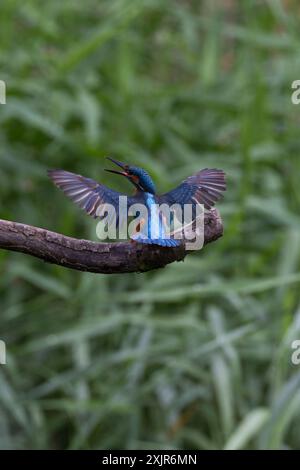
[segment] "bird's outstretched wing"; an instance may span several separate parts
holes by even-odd
[[[105,209],[107,204],[111,205],[115,208],[118,224],[119,216],[119,196],[127,196],[127,208],[131,205],[139,201],[136,201],[134,196],[131,197],[109,188],[89,178],[63,170],[57,169],[52,170],[48,170],[48,174],[57,187],[61,189],[69,198],[90,215],[94,217],[103,217],[105,214]]]
[[[183,208],[184,204],[190,204],[194,205],[199,204],[203,204],[206,209],[210,209],[216,202],[222,198],[222,192],[226,190],[225,174],[223,170],[215,169],[204,169],[187,178],[178,186],[174,189],[158,197],[160,204],[165,203],[169,205],[177,203]]]

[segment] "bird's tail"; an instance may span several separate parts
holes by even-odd
[[[181,244],[181,240],[177,240],[170,238],[156,238],[158,239],[145,238],[138,236],[139,234],[134,235],[136,236],[132,236],[132,239],[139,243],[149,244],[162,246],[163,247],[177,247]]]

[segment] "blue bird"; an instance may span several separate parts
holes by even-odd
[[[222,192],[226,190],[225,175],[224,170],[214,169],[204,169],[189,177],[173,190],[161,195],[157,195],[155,186],[149,174],[142,168],[126,164],[114,159],[108,159],[122,169],[122,171],[107,169],[108,172],[124,176],[134,185],[136,190],[134,195],[128,196],[105,186],[89,178],[60,169],[48,170],[48,174],[57,187],[61,189],[71,200],[93,217],[99,217],[99,208],[108,203],[115,208],[117,218],[116,223],[117,227],[120,220],[119,207],[119,196],[127,196],[127,210],[135,204],[143,204],[149,210],[150,218],[140,220],[131,239],[141,243],[152,244],[168,247],[177,247],[182,241],[166,236],[166,224],[162,213],[156,207],[164,203],[170,206],[177,203],[183,210],[184,204],[191,204],[194,209],[197,204],[203,204],[208,211],[222,196]]]

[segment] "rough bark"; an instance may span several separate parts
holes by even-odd
[[[80,239],[73,238],[41,228],[10,221],[0,220],[0,248],[23,253],[36,257],[47,262],[82,271],[110,274],[114,273],[143,272],[163,267],[170,263],[183,260],[186,255],[194,252],[186,251],[183,245],[177,248],[166,248],[153,245],[144,245],[133,242],[101,243]],[[223,225],[219,213],[215,208],[205,215],[205,244],[212,242],[223,235]]]

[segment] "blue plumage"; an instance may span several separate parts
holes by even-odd
[[[148,244],[155,244],[166,247],[175,247],[180,245],[182,241],[173,239],[167,236],[166,230],[167,228],[164,222],[162,213],[158,207],[158,202],[153,194],[146,192],[143,195],[144,199],[144,203],[148,210],[149,217],[145,220],[138,221],[139,229],[136,233],[131,235],[132,239],[138,242]]]
[[[155,194],[156,193],[156,189],[154,184],[149,174],[143,169],[138,167],[130,166],[130,173],[139,179],[139,185],[144,189],[142,190],[151,194]]]
[[[123,170],[105,170],[125,177],[136,187],[136,193],[130,197],[96,182],[92,179],[62,170],[49,170],[48,174],[55,184],[70,198],[90,215],[94,217],[101,217],[103,212],[99,213],[99,210],[109,204],[115,208],[118,222],[120,217],[119,210],[119,196],[127,196],[127,210],[133,205],[137,203],[146,205],[149,210],[150,217],[138,226],[137,232],[131,235],[132,239],[140,243],[160,245],[166,247],[175,247],[181,244],[181,240],[174,240],[166,235],[167,228],[160,211],[155,209],[155,205],[168,204],[169,206],[176,204],[183,209],[185,204],[191,204],[194,210],[198,204],[203,204],[206,209],[210,209],[222,196],[222,192],[226,190],[225,173],[218,169],[204,169],[186,179],[177,187],[165,194],[157,195],[155,187],[151,177],[144,169],[134,166],[124,164],[116,160],[108,158]]]

